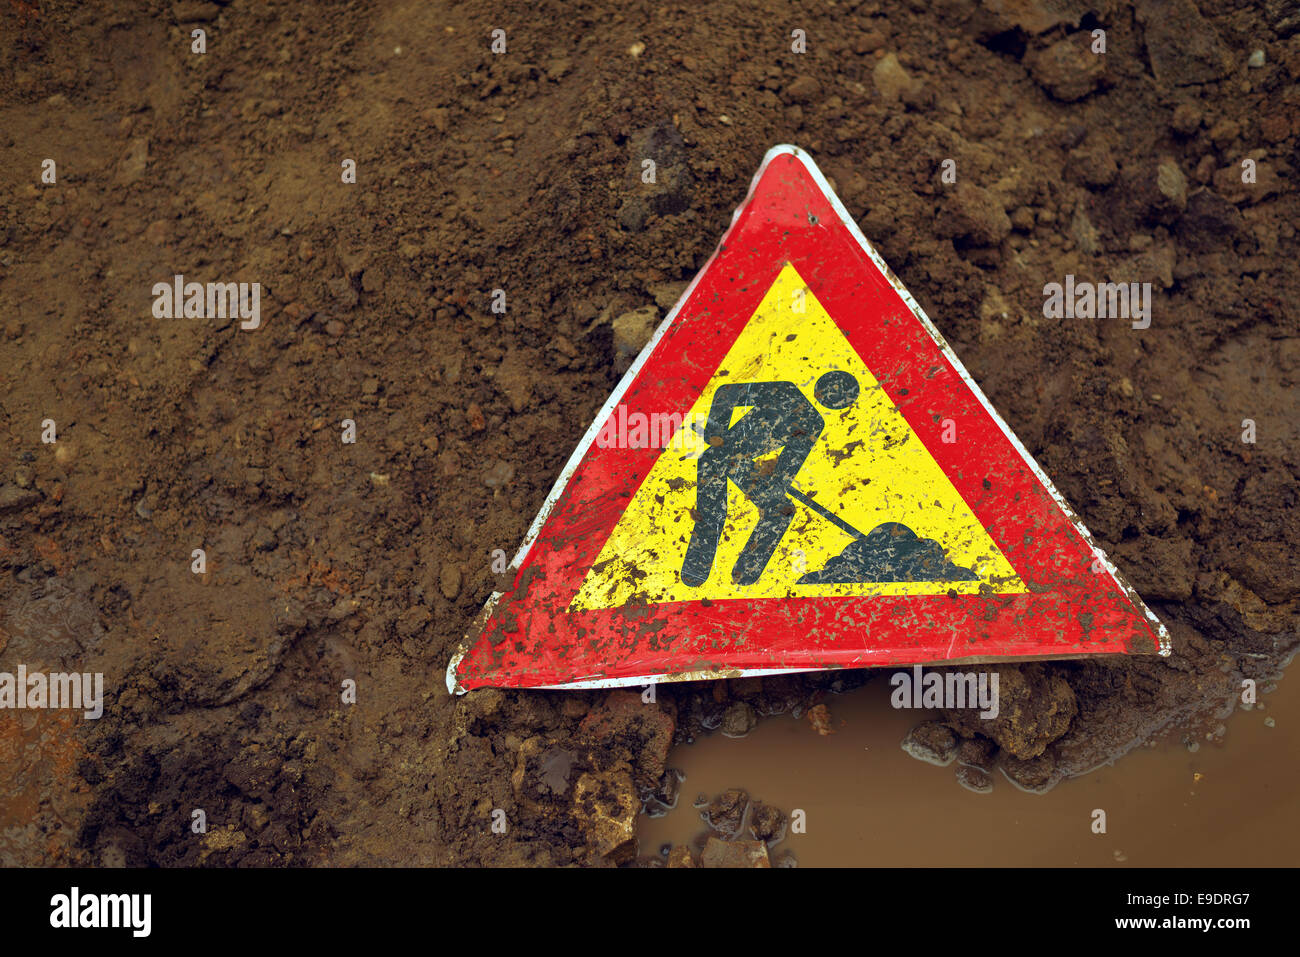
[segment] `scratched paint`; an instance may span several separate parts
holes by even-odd
[[[929,322],[856,228],[807,155],[789,146],[770,151],[723,241],[602,409],[562,473],[511,566],[516,578],[510,591],[494,595],[448,670],[448,686],[577,687],[643,683],[682,674],[727,675],[949,661],[998,660],[1125,653],[1168,653],[1168,634],[1104,555]],[[785,428],[794,414],[815,440],[793,428],[784,440],[803,447],[794,468],[782,448],[750,470],[733,471],[730,456],[700,448],[598,447],[594,440],[622,407],[643,413],[691,413],[712,423],[705,445],[734,442],[745,452],[763,452],[746,418]],[[824,399],[815,419],[807,416],[826,372],[852,375],[857,392]],[[713,421],[714,399],[730,387],[731,416]],[[786,314],[797,292],[803,294],[799,318]],[[760,522],[772,532],[748,544]],[[775,485],[763,478],[765,468],[784,478]]]

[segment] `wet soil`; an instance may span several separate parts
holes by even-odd
[[[634,692],[445,694],[445,663],[494,586],[493,552],[513,554],[561,467],[652,325],[710,254],[767,148],[783,141],[805,147],[992,401],[1174,636],[1173,657],[1038,664],[1004,669],[1005,721],[979,730],[947,714],[952,734],[1002,749],[1041,787],[1093,767],[1166,729],[1227,709],[1247,677],[1270,682],[1297,641],[1300,438],[1296,168],[1300,161],[1300,14],[1293,3],[846,3],[605,4],[533,2],[2,2],[0,33],[0,666],[104,672],[108,701],[101,720],[0,712],[0,861],[207,865],[633,863],[641,801],[672,791],[671,744],[805,707],[865,679],[853,674],[661,688],[651,705]],[[1043,319],[1043,287],[1066,277],[1154,283],[1152,323]],[[261,329],[225,320],[153,318],[150,289],[173,277],[263,283]],[[641,183],[642,159],[659,157],[657,183]],[[1106,30],[1104,58],[1087,52],[1095,29]],[[192,30],[207,31],[207,53],[191,53]],[[956,160],[957,184],[941,183],[943,160]],[[1241,160],[1256,161],[1256,183],[1241,183]],[[206,573],[191,573],[193,548],[207,552]],[[491,52],[492,30],[506,30],[506,53]],[[792,30],[806,31],[807,52],[791,51]],[[54,159],[58,181],[42,183],[43,159]]]

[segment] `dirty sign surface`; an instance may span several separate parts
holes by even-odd
[[[448,670],[448,687],[593,687],[831,668],[1169,651],[1167,631],[1114,569],[927,319],[863,237],[806,153],[783,145],[770,150],[719,248],[639,356],[570,459],[512,564],[511,590],[493,595]]]

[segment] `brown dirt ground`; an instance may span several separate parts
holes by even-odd
[[[861,224],[1049,475],[1174,634],[1172,659],[1099,660],[1004,669],[1004,717],[991,732],[1013,777],[1038,787],[1115,755],[1160,729],[1228,707],[1243,675],[1272,680],[1297,642],[1300,323],[1295,172],[1300,163],[1300,11],[1293,1],[1194,0],[623,3],[401,0],[331,3],[0,0],[0,666],[104,671],[110,700],[99,722],[0,714],[0,861],[155,864],[604,863],[633,859],[627,824],[644,796],[663,785],[669,744],[716,727],[735,699],[770,714],[865,679],[861,673],[662,689],[652,709],[631,693],[475,693],[453,702],[442,686],[447,657],[494,586],[490,551],[513,553],[564,461],[619,377],[611,318],[670,297],[707,259],[766,149],[786,141],[810,150]],[[151,286],[171,276],[263,282],[263,328],[151,317]],[[1065,276],[1155,282],[1153,325],[1042,319],[1042,285]],[[659,184],[640,185],[640,159],[659,156]],[[942,159],[957,159],[959,187],[939,183]],[[1107,30],[1105,57],[1085,52],[1096,27]],[[1241,159],[1258,160],[1258,183],[1240,184]],[[208,53],[188,51],[193,27],[208,30]],[[491,289],[508,291],[507,315],[489,312]],[[190,550],[208,552],[207,575],[190,574]],[[341,419],[357,421],[357,444],[339,442]],[[507,54],[489,52],[492,29],[507,30]],[[342,159],[357,160],[358,183],[340,183]],[[45,157],[57,160],[57,185],[39,182]],[[44,418],[57,421],[58,445],[40,443]],[[211,825],[201,837],[187,826],[199,807]],[[507,812],[507,834],[490,832],[493,808]],[[1242,419],[1257,421],[1258,443],[1241,442]],[[358,682],[357,704],[340,703],[345,678]],[[790,51],[794,28],[807,31],[807,54]]]

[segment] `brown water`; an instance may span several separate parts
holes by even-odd
[[[820,737],[808,722],[788,715],[764,719],[746,739],[731,739],[714,733],[674,750],[668,763],[686,773],[677,806],[663,818],[640,818],[641,853],[654,855],[664,843],[686,844],[705,827],[693,805],[697,794],[712,796],[728,788],[743,787],[755,801],[806,812],[806,834],[789,834],[773,851],[791,850],[800,866],[945,865],[1295,866],[1300,863],[1300,831],[1295,818],[1300,802],[1300,695],[1284,681],[1251,710],[1234,713],[1221,740],[1210,742],[1202,734],[1193,753],[1179,733],[1125,755],[1116,764],[1064,782],[1046,794],[1025,793],[995,770],[993,793],[977,794],[957,784],[955,764],[940,768],[912,758],[899,747],[905,732],[931,714],[891,708],[887,681],[875,680],[855,691],[825,699],[836,734]],[[1093,810],[1106,811],[1107,834],[1092,832]]]

